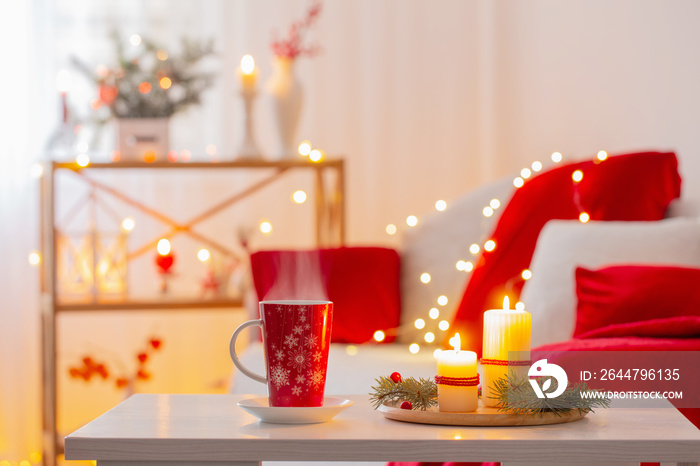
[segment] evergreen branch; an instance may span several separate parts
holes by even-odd
[[[598,392],[590,388],[584,383],[578,383],[574,385],[568,384],[566,390],[556,398],[539,398],[530,385],[528,376],[518,378],[513,372],[502,378],[496,380],[490,388],[495,395],[488,397],[497,401],[496,407],[501,411],[517,414],[532,414],[541,416],[549,412],[560,415],[573,409],[577,409],[582,413],[593,412],[594,408],[609,408],[611,399],[607,397],[595,398],[582,396],[582,392]]]
[[[372,387],[373,392],[369,393],[371,401],[375,409],[388,402],[407,401],[411,402],[413,409],[425,410],[432,406],[437,406],[437,385],[430,379],[408,377],[403,379],[399,382],[394,382],[390,377],[382,376],[375,380],[377,385]]]

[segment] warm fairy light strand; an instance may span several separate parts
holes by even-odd
[[[544,164],[537,159],[530,166],[521,169],[518,176],[513,179],[513,186],[517,189],[523,187],[526,181],[544,168]],[[474,257],[483,252],[490,252],[496,249],[496,243],[492,238],[482,244],[472,243],[469,247],[469,251]],[[482,210],[483,217],[491,218],[501,206],[500,200],[493,198]],[[474,262],[460,259],[455,262],[455,269],[460,272],[471,273],[474,269]],[[584,175],[583,170],[575,170],[572,174],[572,182],[577,183],[582,182]],[[594,158],[594,162],[599,163],[608,159],[608,153],[601,149]],[[551,161],[556,164],[562,162],[564,157],[561,152],[553,152],[550,157]],[[406,222],[409,227],[415,227],[418,223],[418,219],[415,215],[411,215],[406,218]],[[388,235],[394,235],[399,231],[395,224],[389,223],[385,230]],[[522,280],[529,280],[532,276],[532,272],[528,269],[523,269],[518,278]],[[581,210],[579,214],[579,221],[583,223],[590,221],[590,213]],[[430,308],[428,315],[431,320],[437,320],[440,314],[438,308]],[[441,212],[446,209],[447,204],[443,199],[435,202],[435,209]],[[419,331],[426,327],[425,319],[418,319],[413,323]],[[443,320],[438,323],[438,328],[442,331],[446,331],[449,327],[449,321]],[[409,347],[409,351],[414,354],[420,351],[419,343],[412,343]],[[447,296],[441,295],[437,299],[439,305],[444,307],[447,303]],[[426,284],[430,282],[430,274],[426,272],[421,275],[421,281]],[[429,343],[430,336],[435,334],[431,332],[426,332],[423,337]],[[521,301],[516,304],[516,309],[524,309],[524,305]]]

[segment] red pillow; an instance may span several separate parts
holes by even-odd
[[[590,331],[617,324],[624,324],[677,317],[700,316],[700,269],[679,267],[631,265],[610,266],[597,270],[590,270],[580,267],[576,269],[576,291],[578,299],[576,325],[574,333],[575,337]]]
[[[488,309],[501,308],[504,294],[508,294],[512,302],[518,299],[522,288],[521,272],[529,266],[540,230],[550,219],[577,219],[581,210],[589,213],[591,220],[661,220],[671,200],[680,196],[680,181],[675,153],[644,152],[610,157],[602,162],[588,161],[558,166],[529,180],[515,192],[502,214],[490,238],[496,242],[496,248],[491,252],[484,252],[475,267],[458,308],[448,337],[459,331],[468,348],[480,353],[482,348],[483,312]],[[579,183],[572,182],[572,172],[582,170],[584,177]]]
[[[400,261],[398,253],[393,249],[366,247],[343,248],[306,251],[260,251],[251,255],[252,275],[259,300],[284,299],[330,299],[334,304],[331,340],[338,343],[364,343],[372,340],[375,331],[382,330],[387,334],[383,343],[393,342],[396,336],[390,330],[398,328],[400,317]]]

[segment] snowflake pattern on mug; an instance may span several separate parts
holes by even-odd
[[[301,307],[292,307],[277,305],[269,310],[279,316],[274,318],[283,320],[279,331],[267,345],[270,358],[270,365],[268,369],[270,384],[279,393],[274,396],[286,396],[301,399],[311,396],[317,396],[318,390],[322,390],[325,382],[326,372],[324,357],[327,353],[325,347],[328,343],[329,335],[320,332],[320,326],[326,323],[325,317],[321,320],[317,319],[315,310],[305,306]]]
[[[270,372],[270,378],[272,382],[278,389],[283,386],[285,386],[290,384],[289,378],[290,370],[284,369],[281,365],[277,365],[272,368]]]
[[[287,363],[287,367],[293,367],[299,372],[307,368],[311,365],[311,361],[310,354],[301,347],[297,347],[297,348],[293,350],[288,352],[289,360]]]

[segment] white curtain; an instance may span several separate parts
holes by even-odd
[[[0,108],[0,433],[0,460],[37,460],[36,454],[41,451],[40,440],[40,380],[38,333],[38,310],[39,302],[37,270],[29,266],[28,253],[38,247],[37,180],[30,177],[30,169],[36,157],[40,130],[37,120],[38,71],[32,62],[34,42],[33,5],[29,2],[3,2],[0,6],[0,55],[2,59],[0,78],[2,101]]]

